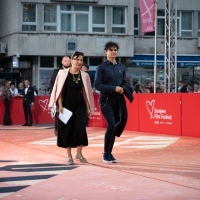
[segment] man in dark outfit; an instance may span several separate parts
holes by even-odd
[[[186,87],[184,82],[183,81],[179,81],[179,85],[178,90],[179,93],[187,93],[188,91],[187,92],[187,87]]]
[[[62,59],[61,64],[62,62],[62,68],[54,69],[50,82],[49,94],[51,94],[51,93],[53,89],[54,83],[57,75],[60,69],[69,68],[70,66],[70,61],[71,61],[69,57],[68,56],[64,56]]]
[[[29,80],[25,80],[24,82],[25,88],[22,94],[23,96],[23,107],[25,119],[25,124],[21,126],[32,126],[32,115],[31,108],[34,104],[34,88],[30,86],[30,84]]]
[[[124,89],[120,85],[127,85],[126,77],[125,66],[121,64],[116,62],[116,59],[119,47],[117,43],[113,42],[107,42],[104,47],[105,52],[107,57],[107,60],[98,66],[97,69],[94,81],[94,86],[100,93],[99,105],[102,113],[107,123],[107,129],[105,133],[104,141],[104,145],[103,162],[111,163],[115,163],[117,161],[112,154],[112,152],[115,140],[115,128],[119,120],[119,108],[120,110],[119,103],[120,99],[125,98],[123,97]]]
[[[10,86],[10,82],[7,80],[5,80],[5,86],[3,86],[2,95],[2,99],[4,103],[5,108],[4,111],[3,125],[11,125],[10,112],[10,103],[11,97]]]
[[[60,69],[70,68],[68,67],[70,67],[70,63],[71,61],[69,57],[68,56],[64,56],[62,59],[61,64],[62,62],[62,68],[54,69],[50,82],[49,94],[51,94],[53,89],[54,83],[56,79],[58,73]],[[57,137],[57,126],[58,116],[56,113],[55,120],[55,128],[54,132]]]

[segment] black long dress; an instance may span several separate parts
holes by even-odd
[[[5,109],[4,112],[3,125],[11,125],[10,112],[10,107],[11,93],[9,87],[5,86],[3,87],[2,96],[2,101],[3,99]]]
[[[74,148],[78,146],[87,146],[88,144],[88,140],[86,130],[86,107],[84,99],[81,91],[83,87],[83,83],[80,75],[80,79],[77,83],[73,81],[73,76],[70,72],[69,72],[64,84],[63,95],[63,107],[64,107],[70,110],[73,114],[72,116],[66,124],[59,120],[58,123],[58,127],[57,146],[65,148],[69,147]],[[78,77],[78,74],[73,75],[76,77]]]

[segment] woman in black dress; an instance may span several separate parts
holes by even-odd
[[[4,112],[3,125],[11,125],[10,114],[10,101],[11,97],[10,86],[10,82],[6,80],[5,82],[5,86],[3,86],[2,93],[2,99],[4,103],[5,108]]]
[[[57,145],[63,148],[67,148],[68,159],[67,162],[68,165],[73,165],[74,163],[71,152],[71,148],[77,148],[77,152],[75,157],[82,163],[87,163],[87,161],[82,154],[82,147],[88,145],[88,140],[86,130],[86,113],[89,117],[94,110],[94,103],[92,89],[90,79],[88,74],[84,72],[80,71],[81,67],[83,64],[83,58],[84,54],[81,52],[76,52],[72,55],[71,62],[71,67],[67,69],[60,70],[57,76],[53,89],[50,100],[49,107],[52,107],[52,103],[57,102],[58,108],[59,113],[63,111],[63,108],[67,108],[69,110],[73,113],[66,125],[60,119],[58,122],[58,128]]]

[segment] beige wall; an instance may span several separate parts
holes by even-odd
[[[99,0],[97,5],[123,5],[127,6],[128,10],[127,15],[127,33],[124,35],[114,35],[110,32],[100,34],[83,34],[69,33],[71,34],[63,33],[46,33],[41,31],[42,29],[42,16],[41,12],[42,10],[41,3],[53,3],[49,0],[36,0],[32,1],[28,0],[19,1],[7,0],[1,0],[2,4],[0,8],[1,17],[0,22],[1,25],[0,30],[0,41],[7,44],[7,56],[11,56],[16,55],[16,51],[21,55],[61,55],[66,54],[66,39],[72,38],[77,40],[78,51],[84,51],[86,55],[91,56],[100,56],[104,55],[102,43],[109,40],[113,40],[117,41],[120,45],[120,56],[132,56],[134,53],[133,24],[134,2],[127,0],[115,1]],[[38,3],[38,14],[37,16],[38,24],[37,24],[39,31],[32,33],[26,33],[21,31],[21,2],[33,2]],[[107,7],[107,17],[111,17],[111,7]],[[107,26],[107,30],[111,30],[109,23]]]
[[[1,0],[0,13],[0,42],[3,42],[7,44],[7,56],[13,56],[17,52],[23,55],[62,55],[66,53],[66,38],[72,38],[77,39],[79,50],[84,51],[87,56],[103,56],[103,45],[104,42],[111,39],[120,43],[120,56],[130,57],[136,53],[154,53],[154,37],[144,37],[143,33],[138,36],[133,37],[133,23],[134,7],[138,5],[138,0],[99,0],[97,5],[124,5],[128,7],[127,34],[122,36],[109,33],[98,35],[100,34],[80,34],[72,33],[68,34],[64,33],[46,33],[39,31],[36,33],[25,33],[21,31],[21,0],[17,1],[13,0]],[[198,24],[197,15],[198,11],[200,12],[200,0],[177,0],[177,4],[178,10],[194,10],[196,14],[195,13],[193,21],[194,27],[194,37],[190,38],[178,38],[178,43],[177,50],[178,54],[200,54],[200,48],[197,47],[197,22]],[[158,37],[157,44],[158,53],[164,53],[164,37]],[[39,7],[41,10],[41,3],[53,3],[49,0],[23,0],[23,2],[37,2]],[[158,9],[164,9],[165,4],[165,0],[158,0]],[[111,10],[108,6],[107,15],[109,18],[111,14]],[[43,27],[39,22],[38,26]],[[39,11],[38,18],[41,14]]]

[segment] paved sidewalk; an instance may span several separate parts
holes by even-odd
[[[66,166],[66,150],[56,146],[56,138],[53,132],[52,126],[47,125],[39,127],[29,127],[13,126],[13,130],[8,130],[4,129],[0,125],[0,200],[12,199],[40,200],[140,200],[200,200],[200,138],[184,137],[127,131],[125,131],[121,137],[116,139],[113,155],[119,160],[116,164],[106,164],[102,162],[103,137],[105,129],[88,127],[89,146],[84,148],[83,152],[89,163],[87,164],[81,164],[75,159],[75,166]],[[73,155],[75,155],[75,149],[73,149]]]
[[[8,126],[0,125],[0,131],[3,130],[28,130],[43,129],[51,129],[55,126],[52,124],[34,124],[31,126],[26,126],[18,125],[14,125]]]

